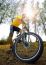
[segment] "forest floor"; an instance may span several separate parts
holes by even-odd
[[[15,56],[15,59],[12,52],[8,53],[7,52],[10,46],[10,44],[6,44],[4,45],[0,45],[0,65],[46,65],[46,43],[44,46],[44,50],[42,55],[39,60],[35,63],[34,64],[30,64],[24,63],[16,58]]]

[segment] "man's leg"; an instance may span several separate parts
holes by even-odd
[[[10,29],[10,33],[8,38],[9,44],[10,42],[10,46],[11,48],[13,44],[12,39],[14,31],[21,32],[21,29],[15,26],[11,26]]]
[[[7,40],[10,44],[10,47],[11,49],[13,44],[12,39],[14,30],[13,32],[13,25],[12,27],[11,25],[10,30],[9,36]]]

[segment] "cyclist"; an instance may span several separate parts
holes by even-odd
[[[15,17],[17,18],[13,19],[13,21],[11,23],[10,29],[10,33],[8,39],[7,39],[10,43],[10,48],[12,48],[13,43],[12,42],[12,38],[14,31],[21,32],[23,31],[18,27],[20,24],[23,24],[26,29],[25,25],[26,27],[26,23],[24,21],[25,17],[24,13],[21,17],[21,14],[19,17],[19,15]]]

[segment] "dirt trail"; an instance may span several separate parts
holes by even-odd
[[[24,63],[19,60],[15,57],[13,56],[12,52],[8,53],[7,52],[7,51],[9,47],[8,44],[5,49],[5,46],[3,50],[3,46],[0,46],[1,47],[0,50],[0,65],[46,65],[46,47],[44,47],[44,51],[41,58],[35,63],[34,64],[30,64]],[[1,48],[2,48],[2,49],[1,50]]]

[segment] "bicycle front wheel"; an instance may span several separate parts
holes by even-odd
[[[17,42],[14,44],[14,50],[13,48],[14,51],[14,55],[15,53],[16,57],[22,61],[29,63],[32,63],[38,60],[42,54],[43,50],[43,44],[42,40],[40,36],[34,33],[30,32],[28,33],[26,33],[26,39],[24,38],[25,36],[22,36],[23,39],[21,40],[23,41]],[[26,40],[25,44],[24,41],[23,43],[24,39]],[[35,40],[35,41],[34,42],[34,40]]]

